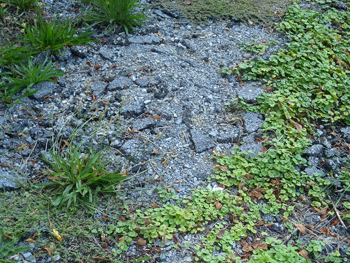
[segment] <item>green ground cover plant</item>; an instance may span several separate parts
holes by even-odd
[[[38,1],[36,0],[9,0],[8,2],[12,8],[18,8],[22,11],[26,11],[35,9],[37,7]]]
[[[86,22],[96,24],[107,24],[106,32],[113,30],[115,31],[118,26],[121,26],[125,31],[128,35],[129,30],[131,31],[135,31],[135,26],[142,26],[144,21],[147,19],[144,13],[143,14],[144,10],[140,11],[139,10],[141,7],[137,0],[86,0],[86,2],[90,2],[93,6],[92,8],[87,10],[83,18]]]
[[[236,19],[246,22],[251,21],[257,23],[270,24],[274,21],[277,21],[278,17],[282,15],[284,8],[288,6],[292,1],[287,0],[236,0],[232,1],[228,0],[217,1],[207,0],[195,0],[191,1],[179,0],[174,1],[158,1],[157,3],[164,5],[165,7],[180,11],[183,16],[189,19],[202,22],[206,22],[211,19],[217,20],[230,19]]]

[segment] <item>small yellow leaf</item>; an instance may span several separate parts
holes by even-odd
[[[62,242],[63,239],[62,236],[59,235],[58,230],[57,232],[54,228],[52,231],[52,233],[56,238],[58,241]]]

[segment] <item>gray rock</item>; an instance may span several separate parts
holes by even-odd
[[[316,225],[321,219],[321,217],[317,214],[313,214],[315,215],[307,216],[305,217],[304,222],[306,224]]]
[[[326,244],[326,245],[322,247],[322,250],[320,254],[322,256],[326,256],[330,254],[334,251],[335,248],[330,244]]]
[[[128,158],[129,158],[135,162],[140,162],[145,158],[146,154],[145,148],[145,144],[141,141],[137,139],[130,139],[132,140],[128,140],[120,147],[120,151]]]
[[[149,129],[154,127],[156,125],[156,121],[152,118],[146,118],[142,119],[137,119],[133,124],[133,130],[136,131],[141,131],[145,129]]]
[[[347,255],[349,247],[346,245],[342,246],[341,246],[339,250],[341,257],[346,258],[348,258],[348,255]],[[343,261],[345,263],[349,261]]]
[[[257,97],[259,97],[264,91],[260,88],[256,86],[244,86],[237,89],[237,96],[242,97],[245,102],[247,102],[252,103],[257,101]]]
[[[324,171],[314,166],[310,167],[309,167],[305,169],[305,173],[310,176],[315,176],[317,174],[322,174],[323,176],[324,172]]]
[[[198,153],[200,153],[214,148],[215,146],[214,142],[211,140],[209,136],[205,135],[198,131],[194,129],[191,129],[190,132],[192,141],[193,141],[195,147],[195,151]]]
[[[148,87],[149,85],[149,81],[146,79],[136,79],[135,83],[139,86],[142,87]]]
[[[28,97],[39,101],[42,101],[45,96],[53,95],[58,86],[58,85],[53,82],[49,81],[44,81],[34,85],[31,89],[32,90],[38,90],[37,92],[30,96]]]
[[[248,112],[248,113],[244,115],[243,119],[245,126],[245,128],[249,133],[257,131],[264,122],[260,113],[258,113]]]
[[[308,160],[308,164],[311,166],[313,166],[318,167],[316,166],[320,165],[320,159],[317,157],[310,156]]]
[[[182,116],[182,121],[186,126],[190,128],[192,124],[192,112],[191,108],[187,105],[185,105],[183,109]]]
[[[153,36],[132,36],[131,38],[130,36],[128,40],[130,44],[150,44],[148,45],[155,44],[160,44],[163,40],[162,38]]]
[[[127,105],[124,106],[122,110],[122,115],[127,118],[136,117],[144,113],[145,106],[143,101],[139,100],[135,101],[132,101]]]
[[[309,156],[315,156],[317,157],[322,156],[323,152],[323,145],[319,144],[315,144],[315,145],[310,146],[312,147],[307,147],[305,150],[305,154]]]
[[[27,260],[33,259],[33,254],[29,252],[24,252],[23,251],[22,256]]]
[[[43,128],[35,127],[30,129],[30,133],[31,137],[35,140],[37,140],[41,138],[51,138],[52,134],[51,132]]]
[[[218,134],[217,139],[216,139],[218,143],[234,143],[238,142],[240,135],[240,129],[235,127],[229,126],[224,126],[219,130]]]
[[[338,1],[334,3],[333,2],[333,6],[338,9],[342,10],[346,10],[348,9],[347,5],[343,2],[342,1]]]
[[[65,49],[61,49],[58,53],[54,53],[55,59],[60,62],[64,62],[68,61],[73,58],[71,51],[69,49],[63,48]]]
[[[14,172],[10,172],[4,171],[0,166],[0,189],[12,190],[18,188],[22,185],[26,184],[26,179],[22,177],[13,171]]]
[[[342,163],[340,158],[336,157],[332,159],[325,160],[325,167],[327,171],[336,171],[340,166],[341,168]]]
[[[46,61],[45,66],[47,63],[47,62],[51,60],[52,53],[51,50],[47,50],[42,52],[34,59],[34,64],[39,65],[44,62]]]
[[[157,86],[153,89],[154,97],[157,99],[162,99],[166,97],[169,91],[167,87],[163,85],[159,86]]]
[[[266,223],[270,223],[274,222],[274,217],[270,214],[263,214],[262,217],[265,221]]]
[[[53,257],[53,261],[58,261],[62,258],[61,257],[60,255],[56,255],[54,256]]]
[[[107,90],[112,91],[119,90],[123,90],[129,88],[133,83],[130,79],[126,77],[120,76],[115,79],[108,85]]]
[[[283,234],[285,229],[283,225],[280,223],[275,223],[271,228],[271,230],[280,234]]]
[[[333,149],[326,149],[324,155],[326,155],[324,156],[328,158],[337,157],[343,157],[341,158],[347,157],[347,153],[346,153],[335,148],[331,148]]]
[[[250,134],[249,135],[244,137],[242,140],[243,142],[248,143],[255,143],[256,134],[254,133]]]
[[[250,153],[247,155],[252,157],[258,155],[262,150],[262,144],[261,142],[257,142],[255,143],[246,143],[240,146],[240,150],[241,152],[245,152],[252,151],[252,153]]]
[[[115,61],[116,59],[114,54],[113,54],[111,50],[106,47],[102,47],[99,51],[99,56],[100,54],[101,58],[111,61]]]
[[[96,82],[92,82],[90,85],[91,90],[93,91],[93,95],[97,97],[99,97],[105,94],[105,91],[108,84],[104,82],[100,81],[94,81]]]
[[[74,46],[70,48],[71,53],[75,56],[82,58],[86,58],[88,55],[88,51],[87,47],[83,46]]]

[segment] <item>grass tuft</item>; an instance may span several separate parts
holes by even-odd
[[[136,10],[141,7],[137,0],[86,0],[93,4],[93,8],[87,10],[84,19],[87,22],[97,24],[108,24],[106,32],[117,29],[118,25],[123,27],[128,35],[129,30],[134,31],[136,26],[142,26],[144,21],[147,19],[144,13]]]

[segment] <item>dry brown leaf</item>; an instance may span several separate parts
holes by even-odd
[[[217,210],[220,210],[223,206],[220,202],[215,199],[214,204],[215,202],[215,206]]]
[[[141,131],[134,130],[130,130],[132,129],[128,128],[128,131],[132,133],[139,133]]]
[[[159,33],[156,34],[160,37],[164,37]]]
[[[306,230],[304,226],[301,224],[297,223],[293,224],[297,227],[300,232],[304,235],[306,234]]]
[[[255,249],[259,246],[260,240],[258,237],[255,241],[254,239],[254,242],[251,243],[251,246]]]
[[[146,240],[141,238],[139,238],[137,242],[137,244],[142,246],[146,245]]]
[[[56,247],[52,244],[51,244],[49,248],[45,246],[42,248],[47,251],[48,254],[51,258],[53,255],[53,253]]]
[[[173,234],[173,239],[176,244],[180,243],[179,242],[179,239],[174,235]]]
[[[152,118],[155,120],[161,120],[162,118],[156,115],[155,114]]]
[[[303,128],[302,125],[301,125],[298,123],[292,120],[290,120],[294,126],[297,130],[302,131]]]
[[[263,153],[265,153],[269,150],[264,146],[262,146],[262,150],[260,151]]]
[[[97,63],[94,67],[95,70],[97,70],[101,68],[102,67],[98,64]]]
[[[342,59],[343,58],[339,57],[336,63],[340,66],[342,66]]]
[[[6,222],[10,222],[12,220],[10,218],[6,218],[2,221]]]
[[[271,227],[276,223],[268,223],[270,224],[265,224],[265,227]]]
[[[251,26],[255,23],[250,20],[248,20],[248,25]]]
[[[219,239],[222,239],[225,232],[227,228],[226,227],[222,229],[218,232],[218,233],[216,237]]]
[[[339,222],[339,220],[334,220],[331,225],[331,227],[332,227],[338,224]]]
[[[182,4],[186,6],[188,5],[191,5],[193,3],[189,2],[186,2]]]
[[[36,241],[34,240],[35,239],[30,238],[26,239],[27,242],[32,243],[36,243]]]
[[[266,243],[263,243],[259,245],[256,249],[267,250],[268,248]]]
[[[314,229],[315,226],[311,224],[305,224],[305,226],[309,228]]]
[[[155,208],[159,208],[159,207],[155,202],[151,200],[151,206]]]
[[[216,157],[218,154],[215,148],[213,149],[213,153]]]
[[[107,216],[102,216],[102,219],[105,221],[110,221],[110,218],[106,217]]]
[[[308,254],[306,250],[304,249],[303,249],[299,251],[299,255],[305,258],[306,259],[308,259]]]
[[[243,246],[242,250],[245,252],[250,252],[254,250],[252,246],[248,245],[244,245],[246,246]]]
[[[254,190],[250,192],[250,196],[252,197],[256,197],[256,198],[260,199],[264,196],[262,194]]]
[[[4,240],[8,239],[12,240],[12,237],[11,236],[7,234],[3,234],[3,238]]]
[[[243,176],[243,179],[246,179],[251,180],[253,177],[253,175],[249,174],[247,174]]]
[[[144,226],[146,226],[153,223],[149,222],[151,221],[146,220],[144,223]]]
[[[125,241],[125,237],[123,236],[120,238],[119,238],[118,242],[121,243]]]
[[[152,153],[158,153],[160,151],[158,149],[154,149],[153,148]]]
[[[256,224],[254,225],[256,226],[260,226],[265,224],[265,220],[263,219],[261,220]]]
[[[274,31],[274,29],[271,29],[270,32],[271,35]]]
[[[217,168],[224,172],[228,172],[228,168],[225,166],[216,166],[212,168]]]
[[[119,220],[125,222],[126,220],[124,216],[123,218],[122,214],[119,218]]]
[[[244,85],[243,81],[240,81],[239,84],[240,88],[241,87]]]
[[[93,64],[91,62],[87,62],[85,63],[91,67],[93,67]]]

